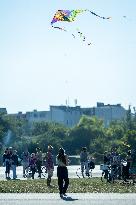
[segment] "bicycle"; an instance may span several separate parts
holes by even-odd
[[[27,168],[26,166],[25,173],[24,177],[27,178],[31,178],[32,176],[32,171],[30,166],[28,166]],[[41,169],[41,177],[47,178],[47,171],[46,166],[42,166]],[[35,173],[39,173],[38,172],[36,167]]]
[[[90,161],[89,163],[88,161],[89,173],[86,173],[86,166],[85,169],[85,175],[84,172],[82,172],[80,167],[77,169],[76,174],[78,178],[84,177],[82,178],[88,177],[88,178],[92,177],[92,171],[95,167],[95,166],[94,162]],[[79,175],[79,173],[80,173],[80,174]]]
[[[111,168],[110,165],[101,164],[100,166],[100,170],[102,170],[102,174],[101,179],[102,183],[105,179],[108,183],[109,182],[111,181],[111,171],[110,173]]]

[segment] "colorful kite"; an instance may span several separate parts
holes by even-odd
[[[58,10],[55,14],[51,22],[52,27],[66,32],[68,31],[64,28],[56,26],[54,26],[54,22],[55,23],[59,21],[63,21],[70,22],[76,21],[75,20],[77,16],[78,15],[84,12],[90,12],[91,14],[96,16],[97,17],[104,19],[109,19],[112,17],[104,17],[100,16],[93,12],[87,9],[83,10],[84,9],[79,10]],[[86,41],[86,37],[83,34],[83,33],[78,30],[79,31],[77,31],[80,37],[80,39],[81,37],[83,41]],[[73,34],[72,35],[75,39],[75,35]],[[91,43],[88,43],[88,45],[91,45]]]
[[[51,24],[53,24],[57,22],[58,21],[66,21],[70,22],[74,21],[77,15],[85,11],[86,10],[70,10],[72,11],[68,10],[58,10],[55,14],[52,20]]]

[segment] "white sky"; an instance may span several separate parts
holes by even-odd
[[[32,111],[33,109],[42,110],[48,110],[49,105],[59,105],[64,104],[69,97],[69,105],[74,107],[74,99],[77,99],[78,103],[81,107],[88,107],[95,106],[97,102],[101,102],[113,104],[121,103],[127,109],[129,104],[136,106],[136,96],[135,92],[136,88],[136,15],[136,0],[41,0],[0,0],[0,107],[6,107],[9,113]],[[102,16],[111,16],[112,20],[104,20],[94,16],[89,13],[84,13],[78,16],[75,22],[70,23],[66,22],[58,22],[55,26],[61,26],[66,28],[69,32],[52,29],[50,23],[57,9],[89,9]],[[84,43],[76,34],[77,28],[84,33],[88,40]],[[88,41],[92,41],[92,46],[87,46]],[[76,35],[75,40],[72,36],[71,33]]]

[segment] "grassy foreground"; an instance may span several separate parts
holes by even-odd
[[[101,182],[100,178],[92,178],[88,179],[70,179],[70,184],[68,190],[69,193],[88,193],[86,192],[95,193],[136,193],[136,185],[128,184],[124,184],[119,182],[111,183]],[[48,188],[46,184],[46,179],[39,179],[41,180],[35,179],[37,180],[18,180],[0,181],[0,193],[58,193],[57,179],[53,179],[52,182],[53,187]]]

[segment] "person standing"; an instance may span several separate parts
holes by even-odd
[[[69,184],[68,171],[67,167],[68,165],[68,157],[65,153],[64,149],[62,147],[61,149],[60,147],[59,152],[57,156],[57,166],[58,164],[57,171],[58,183],[59,189],[59,193],[61,198],[66,195],[66,192]]]
[[[131,153],[131,157],[132,159],[130,165],[130,176],[132,177],[133,183],[133,184],[136,183],[136,149],[132,149]]]
[[[36,165],[38,173],[38,177],[41,178],[42,169],[41,171],[42,163],[42,153],[39,147],[37,148],[36,149]]]
[[[18,157],[17,152],[18,151],[14,150],[12,155],[11,156],[11,166],[13,173],[13,179],[15,180],[17,177],[16,172],[16,168],[18,165]]]
[[[9,152],[9,149],[7,148],[4,153],[3,156],[3,164],[5,167],[6,168],[5,173],[6,179],[10,179],[10,172],[11,162],[10,164],[11,160],[11,156]]]
[[[25,178],[27,176],[29,168],[30,154],[27,148],[25,148],[25,149],[21,156],[23,168],[23,177]]]
[[[32,179],[34,179],[35,171],[36,173],[36,157],[35,153],[32,153],[31,155],[29,164],[31,172],[32,172]]]
[[[130,166],[132,161],[131,152],[131,150],[129,150],[127,154],[126,161],[127,161],[126,170],[126,179],[129,179],[130,176],[129,175]]]
[[[86,147],[82,147],[80,155],[81,170],[81,172],[84,179],[84,167],[86,170],[86,176],[90,177],[88,176],[90,176],[89,172],[88,159],[87,148]]]
[[[46,158],[45,156],[46,162],[46,168],[48,176],[47,181],[47,186],[49,187],[51,184],[51,178],[53,175],[54,167],[53,156],[52,152],[53,148],[50,144],[48,147],[48,152],[46,154]]]

